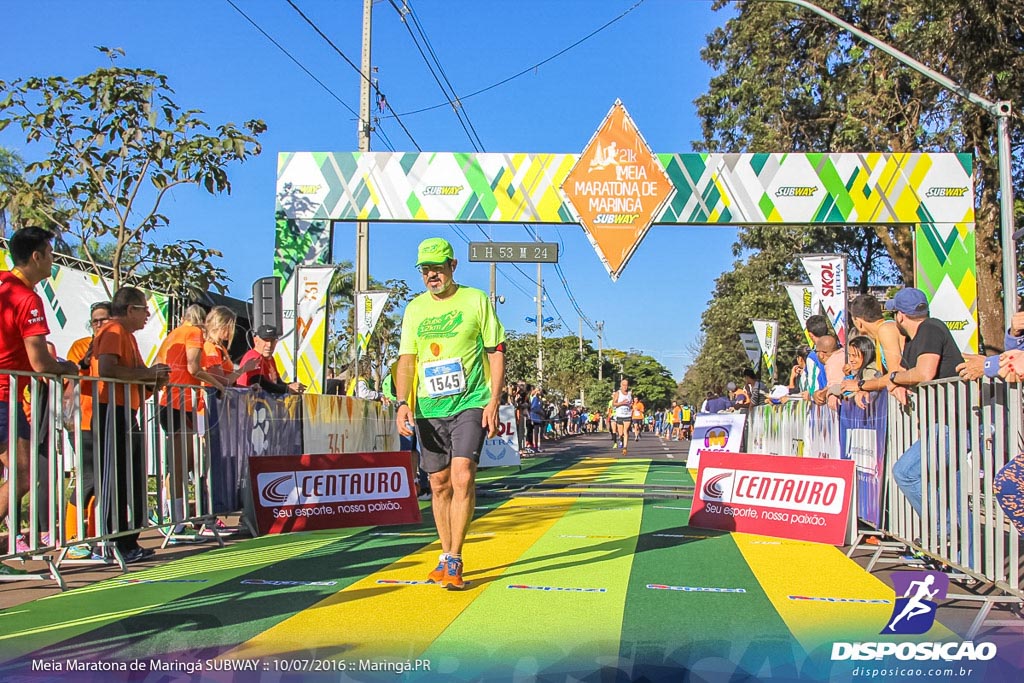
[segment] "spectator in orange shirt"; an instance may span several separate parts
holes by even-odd
[[[145,327],[151,314],[144,293],[133,287],[123,287],[115,292],[111,308],[112,318],[100,330],[94,340],[91,375],[118,381],[115,385],[107,381],[99,381],[98,401],[94,408],[98,414],[100,431],[94,435],[97,452],[102,454],[101,477],[112,484],[113,498],[106,502],[106,529],[100,530],[109,533],[141,528],[147,518],[146,491],[146,462],[137,414],[143,394],[142,384],[147,384],[146,391],[159,389],[168,381],[170,367],[158,363],[148,368],[143,361],[134,334]],[[151,554],[151,550],[141,548],[138,543],[138,532],[118,536],[115,543],[126,563],[136,562]],[[105,482],[101,480],[101,488],[106,488]]]
[[[201,364],[204,371],[218,379],[223,387],[233,386],[241,375],[257,369],[260,362],[255,358],[251,358],[237,370],[230,358],[228,350],[232,343],[236,328],[237,315],[226,306],[214,306],[207,315],[205,319],[206,339],[204,343]],[[203,383],[207,386],[213,385]]]
[[[185,308],[180,325],[169,333],[158,349],[156,359],[170,368],[168,387],[163,390],[160,399],[159,419],[164,431],[171,467],[164,484],[165,497],[172,518],[178,522],[173,531],[177,536],[185,532],[184,518],[188,517],[185,504],[188,490],[188,475],[195,471],[195,451],[196,423],[197,413],[203,409],[203,397],[199,387],[201,383],[220,389],[224,387],[220,379],[204,370],[201,365],[204,341],[205,310],[196,303]],[[170,540],[174,543],[200,540],[178,537]]]

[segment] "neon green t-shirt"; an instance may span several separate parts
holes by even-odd
[[[493,348],[505,341],[505,332],[486,293],[478,289],[460,285],[454,295],[442,300],[435,300],[428,291],[410,301],[404,313],[399,355],[415,355],[417,380],[416,417],[430,418],[451,416],[468,409],[485,407],[491,399],[490,370],[484,348]]]

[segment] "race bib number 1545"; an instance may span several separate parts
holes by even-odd
[[[428,396],[435,398],[459,394],[465,390],[465,378],[461,359],[445,359],[422,364],[423,372],[423,380]]]

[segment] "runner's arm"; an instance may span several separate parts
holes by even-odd
[[[396,423],[399,434],[408,437],[413,435],[413,430],[405,425],[412,425],[414,416],[408,403],[411,396],[415,367],[415,354],[402,354],[398,359],[394,367],[393,386],[396,398],[399,404],[396,410]]]

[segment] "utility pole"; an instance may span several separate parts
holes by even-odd
[[[371,118],[371,24],[373,0],[363,0],[363,25],[361,63],[360,104],[358,139],[358,149],[361,153],[370,151]],[[356,262],[355,267],[356,283],[355,292],[363,292],[368,290],[369,230],[368,221],[358,221],[356,239]]]
[[[543,297],[542,274],[542,264],[537,262],[537,294],[536,298],[537,306],[537,343],[538,347],[537,354],[537,366],[538,386],[543,385],[543,361],[542,338],[543,314]]]
[[[497,273],[496,266],[496,262],[492,261],[489,266],[490,282],[490,298],[492,305],[496,310],[497,299],[496,286],[496,277]]]
[[[578,320],[578,331],[579,347],[579,351],[580,359],[583,360],[583,348],[582,325],[582,316]]]
[[[598,338],[599,372],[598,380],[603,380],[603,335],[604,321],[597,321],[595,324],[597,328]]]
[[[578,329],[579,339],[579,348],[580,360],[582,361],[584,357],[583,350],[583,345],[582,328],[583,324],[582,317],[578,317],[579,323]],[[580,391],[580,404],[581,406],[585,405],[585,391],[581,382]]]

